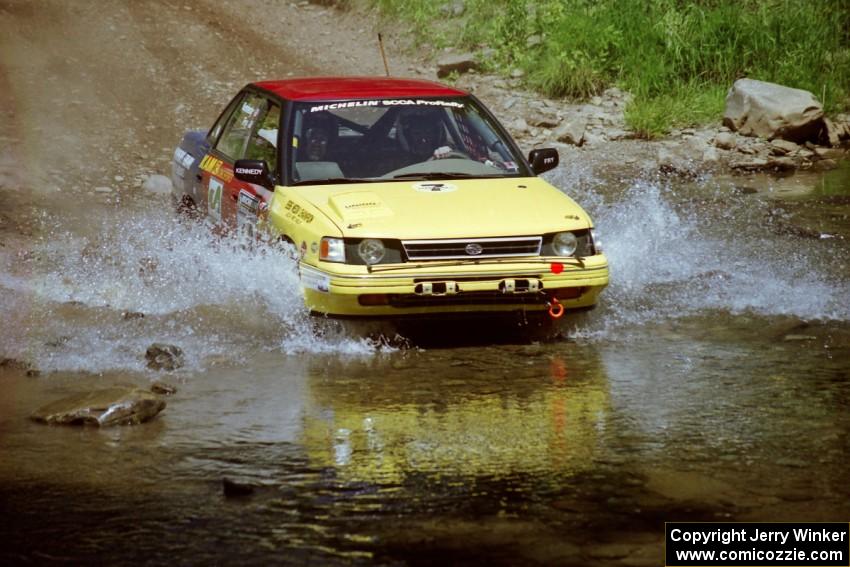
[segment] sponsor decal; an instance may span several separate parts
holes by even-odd
[[[288,200],[284,207],[287,212],[285,213],[285,217],[296,224],[306,223],[310,223],[314,220],[314,215],[306,211],[299,205],[290,200]]]
[[[318,243],[314,241],[314,242],[311,243],[310,249],[313,254],[316,254],[318,251],[319,247]]]
[[[201,160],[200,169],[214,176],[221,178],[225,183],[229,183],[233,178],[233,172],[223,161],[208,154]]]
[[[238,198],[238,210],[255,214],[259,209],[259,205],[260,201],[259,198],[251,194],[244,190],[240,190]]]
[[[307,249],[307,245],[306,241],[302,241],[300,248],[300,258],[304,259],[303,258],[306,256]]]
[[[207,201],[208,207],[208,215],[217,221],[221,221],[221,203],[223,187],[223,181],[214,177],[211,177],[208,186],[208,197]]]
[[[457,185],[435,182],[421,182],[413,185],[414,189],[419,192],[432,193],[443,193],[452,192],[457,190]]]
[[[382,100],[371,100],[351,101],[319,105],[310,108],[310,112],[329,111],[360,107],[412,106],[433,106],[457,108],[464,108],[464,104],[459,102],[443,100],[401,99],[386,99]]]
[[[237,226],[242,227],[243,225],[251,227],[257,223],[259,213],[262,209],[262,204],[259,197],[254,195],[243,189],[239,191],[236,215],[237,217]]]
[[[189,169],[194,162],[194,158],[189,153],[178,147],[174,153],[174,162],[185,169]]]
[[[246,175],[260,175],[264,171],[260,168],[236,168],[236,173]]]

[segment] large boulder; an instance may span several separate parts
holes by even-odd
[[[822,104],[808,91],[791,88],[776,84],[749,79],[737,80],[727,95],[723,121],[725,126],[744,135],[761,137],[766,139],[781,138],[795,142],[816,141],[822,135],[824,114]]]
[[[583,144],[587,122],[582,117],[575,117],[565,121],[555,130],[554,135],[555,139],[560,142],[579,146]]]
[[[115,387],[74,395],[51,403],[35,411],[31,416],[33,420],[47,424],[108,426],[117,425],[138,424],[150,420],[165,408],[166,402],[156,395],[148,391],[132,387]]]
[[[478,64],[473,54],[469,53],[461,54],[448,54],[444,56],[437,61],[437,77],[442,78],[446,77],[453,73],[461,74],[478,68]]]

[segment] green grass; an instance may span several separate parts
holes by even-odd
[[[848,109],[850,93],[850,0],[548,0],[466,0],[464,15],[456,19],[440,11],[441,2],[418,0],[370,0],[381,13],[407,23],[418,44],[438,49],[445,46],[476,50],[489,46],[494,52],[486,64],[490,71],[506,73],[518,68],[524,70],[527,84],[547,95],[583,99],[616,85],[636,95],[626,114],[629,125],[644,136],[656,136],[673,127],[719,120],[726,91],[736,79],[744,76],[810,90],[821,99],[828,113]],[[543,39],[538,45],[528,46],[532,35]]]

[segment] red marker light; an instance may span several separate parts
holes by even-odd
[[[559,274],[563,272],[564,266],[562,263],[559,263],[555,262],[557,263],[552,263],[550,266],[551,272],[554,274]]]

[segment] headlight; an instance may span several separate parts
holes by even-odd
[[[320,259],[323,260],[333,262],[345,262],[345,248],[343,239],[328,237],[323,237],[321,241],[320,252]]]
[[[368,238],[361,241],[357,248],[358,254],[363,261],[368,265],[377,264],[384,258],[386,251],[384,244],[381,240]]]
[[[578,241],[576,235],[571,232],[563,232],[555,234],[552,243],[555,254],[559,256],[571,256],[576,252]]]
[[[599,254],[603,252],[603,248],[601,242],[597,237],[594,229],[591,229],[590,232],[591,238],[593,245],[594,253]]]

